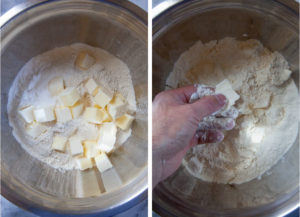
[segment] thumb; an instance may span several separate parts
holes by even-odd
[[[198,120],[196,121],[200,121],[205,117],[221,109],[227,102],[227,100],[225,96],[221,94],[217,94],[217,95],[210,96],[206,96],[198,100],[191,104],[189,104],[190,108],[191,108],[195,118]]]

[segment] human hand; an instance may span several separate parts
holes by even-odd
[[[205,129],[205,131],[197,131],[200,122],[205,117],[221,109],[227,102],[226,97],[220,94],[211,96],[206,96],[189,104],[190,97],[198,88],[191,86],[181,88],[162,92],[156,96],[153,102],[153,133],[153,187],[155,187],[157,183],[163,180],[173,173],[180,165],[183,158],[187,150],[194,145],[202,143],[212,143],[221,141],[224,137],[223,133],[217,129]]]

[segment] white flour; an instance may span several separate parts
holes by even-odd
[[[197,145],[188,151],[183,163],[191,174],[205,181],[221,183],[244,183],[260,176],[278,162],[294,143],[298,133],[298,91],[294,82],[289,78],[291,73],[287,62],[282,55],[277,52],[272,52],[267,49],[257,40],[238,41],[232,38],[224,38],[223,40],[210,42],[205,44],[199,41],[187,51],[183,53],[175,64],[173,71],[167,79],[167,85],[173,87],[199,83],[214,86],[226,78],[231,82],[233,88],[241,97],[234,106],[239,110],[239,116],[236,121],[236,127],[232,130],[225,133],[225,138],[221,143]]]
[[[48,131],[35,139],[27,135],[25,131],[25,124],[18,114],[18,108],[28,105],[33,105],[37,107],[41,107],[47,105],[54,105],[56,101],[56,97],[50,96],[48,89],[48,83],[53,77],[58,76],[63,77],[66,87],[79,86],[79,91],[82,96],[84,94],[82,82],[92,77],[97,83],[113,91],[119,92],[127,99],[130,110],[136,111],[136,103],[134,90],[129,70],[126,64],[121,61],[104,50],[79,43],[68,46],[54,49],[31,59],[20,71],[14,81],[9,93],[8,105],[7,107],[10,125],[13,129],[13,133],[15,137],[25,150],[36,158],[50,165],[55,168],[64,169],[72,169],[77,166],[74,160],[68,152],[61,153],[51,150],[52,139],[55,132],[59,132],[63,135],[68,136],[72,135],[76,131],[84,139],[97,139],[98,130],[94,125],[87,123],[80,118],[72,120],[64,124],[58,123],[47,123]],[[86,71],[82,71],[73,65],[78,53],[82,50],[89,51],[96,59],[96,63]],[[91,102],[85,102],[87,105]]]

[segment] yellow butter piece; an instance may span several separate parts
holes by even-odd
[[[95,60],[95,58],[91,55],[86,52],[87,51],[83,51],[81,52],[80,52],[75,61],[75,65],[80,68],[80,69],[85,70],[89,69],[93,64],[94,66]]]
[[[87,121],[91,123],[98,124],[100,124],[109,117],[105,110],[93,107],[86,107],[83,116],[83,118]]]
[[[73,87],[68,87],[70,88],[67,88],[61,93],[59,97],[61,102],[64,106],[73,106],[80,98],[79,91],[78,93],[77,89]]]
[[[112,118],[115,119],[123,115],[126,111],[127,104],[126,100],[121,94],[117,93],[113,98],[111,102],[107,105],[107,109]]]
[[[96,165],[99,171],[102,173],[109,169],[113,167],[113,166],[110,161],[106,154],[104,153],[100,153],[102,154],[97,155],[95,158]]]
[[[231,85],[231,84],[228,79],[223,80],[223,81],[216,85],[215,93],[218,94],[222,94],[227,98],[228,102],[228,107],[229,107],[235,104],[235,101],[239,99],[240,97],[233,89]]]
[[[66,137],[59,135],[55,135],[53,139],[52,148],[54,150],[64,152],[65,150],[65,146],[68,140]]]
[[[33,106],[26,106],[28,107],[24,107],[19,110],[19,114],[21,115],[21,117],[26,121],[24,122],[31,123],[34,121],[34,116],[33,112],[34,108]]]
[[[131,126],[132,123],[134,119],[134,117],[128,114],[126,114],[116,119],[116,125],[123,130],[128,130]]]
[[[103,108],[112,100],[113,96],[113,94],[108,90],[104,88],[98,88],[97,91],[96,95],[94,96],[94,100],[95,104]]]
[[[93,164],[91,159],[87,158],[77,158],[76,161],[78,166],[80,170],[85,170],[93,167]]]
[[[71,111],[68,107],[57,107],[56,106],[55,111],[57,122],[61,122],[62,123],[72,120],[72,116]]]
[[[48,89],[52,96],[58,95],[60,93],[64,90],[64,82],[62,77],[55,77],[49,81],[48,84]]]
[[[75,135],[69,138],[69,140],[70,150],[72,155],[74,156],[78,155],[82,155],[83,153],[82,139],[79,136]]]
[[[108,153],[112,151],[116,142],[116,137],[117,129],[115,124],[111,122],[107,123],[104,123],[101,127],[99,132],[98,145],[99,149],[104,152]]]
[[[34,138],[38,137],[39,136],[43,133],[47,131],[47,127],[45,125],[35,122],[33,122],[33,123],[25,127],[27,128],[25,129],[27,134]]]
[[[55,120],[54,110],[53,106],[47,106],[49,107],[45,107],[36,109],[33,110],[34,117],[37,122],[47,122]]]
[[[94,96],[96,93],[98,86],[98,85],[93,78],[90,78],[85,84],[85,88],[89,94]]]
[[[91,140],[85,140],[84,142],[83,140],[84,148],[85,157],[91,159],[89,158],[93,158],[96,157],[99,153],[97,141]]]
[[[71,106],[72,117],[75,118],[79,117],[80,116],[82,112],[84,107],[82,103],[76,103],[72,108]]]

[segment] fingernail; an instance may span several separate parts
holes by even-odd
[[[226,104],[227,102],[227,100],[225,96],[221,94],[217,94],[216,96],[215,94],[215,97],[220,105],[222,106]]]
[[[234,128],[235,127],[235,123],[234,119],[229,118],[227,123],[225,127],[226,127],[226,130],[230,130]]]

